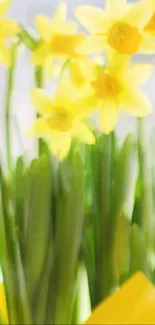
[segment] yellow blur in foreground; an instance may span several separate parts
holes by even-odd
[[[120,290],[107,299],[98,307],[94,311],[88,320],[85,324],[146,324],[155,324],[155,288],[147,279],[141,272],[139,272],[131,278],[122,286]]]

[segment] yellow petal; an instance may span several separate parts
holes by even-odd
[[[151,17],[152,13],[151,6],[148,5],[147,1],[140,1],[137,3],[132,4],[123,18],[123,22],[124,21],[128,23],[133,26],[142,28],[143,27],[146,25]]]
[[[49,46],[45,43],[41,43],[38,48],[34,51],[31,57],[31,63],[34,65],[42,65],[46,62],[45,61],[50,53],[49,50]]]
[[[130,70],[127,71],[125,76],[125,80],[127,84],[136,85],[143,85],[151,76],[153,72],[154,66],[150,64],[135,64],[131,66]]]
[[[19,33],[20,29],[18,25],[14,20],[10,19],[6,19],[4,20],[0,20],[0,38],[6,38],[12,36],[13,36]]]
[[[64,23],[66,19],[67,6],[67,2],[64,1],[62,2],[58,5],[57,9],[53,18],[53,24],[57,26],[62,25],[62,23]]]
[[[52,135],[49,141],[49,145],[52,152],[55,157],[56,155],[59,160],[63,160],[67,155],[70,149],[71,143],[71,137],[69,133],[63,132],[59,132],[56,131],[52,132]]]
[[[11,4],[11,0],[0,0],[0,16],[1,18],[4,14],[5,16],[5,14],[10,6]]]
[[[121,73],[121,75],[129,69],[130,65],[130,56],[122,54],[117,51],[110,49],[107,54],[108,60],[108,66],[111,73],[115,75],[118,75],[118,71],[120,76]]]
[[[56,91],[56,101],[59,106],[64,105],[62,106],[69,104],[67,103],[71,103],[77,99],[78,94],[77,90],[69,78],[64,75],[60,78],[59,82],[58,87]]]
[[[75,9],[75,13],[76,17],[83,26],[91,33],[93,33],[98,34],[98,33],[102,34],[107,33],[108,30],[111,22],[110,18],[104,10],[93,6],[83,5],[85,6],[80,6]]]
[[[46,94],[44,90],[39,88],[34,88],[36,89],[32,89],[30,95],[31,93],[31,100],[38,113],[42,115],[50,115],[55,110],[55,106],[51,98]]]
[[[4,321],[4,324],[8,324],[8,318],[7,309],[6,298],[5,294],[4,285],[2,284],[0,284],[0,317],[1,321]]]
[[[78,122],[78,123],[74,125],[72,131],[72,135],[78,139],[80,140],[78,141],[88,144],[93,145],[95,142],[95,138],[92,132],[84,122]]]
[[[53,29],[53,24],[52,20],[48,17],[42,15],[42,16],[40,15],[35,18],[35,25],[38,32],[42,40],[49,42],[52,37]]]
[[[144,33],[143,35],[143,39],[140,47],[139,52],[143,54],[154,54],[155,52],[155,37],[154,37],[148,33]]]
[[[103,133],[107,134],[114,130],[115,127],[117,123],[119,117],[120,111],[117,106],[115,102],[110,101],[106,101],[103,105],[102,109],[100,113],[101,123]]]
[[[40,138],[51,134],[51,130],[48,123],[47,119],[43,118],[38,118],[37,120],[25,133],[26,136],[30,136],[36,138]]]
[[[60,32],[64,34],[76,34],[78,31],[78,27],[76,23],[77,22],[71,21],[66,22],[65,24],[63,24],[59,26],[61,27],[57,28],[57,32]]]
[[[144,315],[143,311],[143,307],[145,304],[149,304],[150,300],[149,298],[152,293],[155,301],[155,290],[153,286],[146,278],[141,272],[139,272],[126,282],[121,288],[121,289],[107,299],[98,307],[96,309],[92,314],[86,324],[114,324],[144,324],[139,321],[136,321],[136,317],[137,315],[141,316],[141,311],[143,316]],[[147,313],[148,319],[145,324],[153,324],[155,323],[155,317],[154,308],[152,302],[152,309],[149,317]],[[151,317],[154,323],[148,321]],[[133,319],[133,322],[130,320]]]
[[[7,66],[8,68],[11,64],[12,60],[11,51],[4,41],[0,40],[0,62],[1,64]]]
[[[87,37],[86,38],[77,48],[78,52],[79,53],[84,55],[85,54],[87,54],[100,53],[104,51],[107,47],[107,36],[104,36],[92,35]]]
[[[134,88],[127,88],[122,95],[122,110],[127,113],[133,116],[139,117],[143,117],[148,115],[152,113],[152,106],[149,100],[145,94],[140,90],[138,90]]]
[[[107,10],[109,14],[110,15],[114,18],[118,20],[122,17],[126,9],[127,5],[127,1],[125,0],[107,0]]]
[[[49,55],[45,61],[44,66],[45,79],[48,81],[49,81],[53,74],[55,59],[55,57],[51,55]]]

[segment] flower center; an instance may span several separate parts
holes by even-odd
[[[48,122],[51,129],[57,131],[66,132],[71,129],[73,121],[73,117],[66,112],[65,111],[59,112],[55,114],[56,115],[50,118],[48,118]]]
[[[51,41],[51,51],[58,55],[62,56],[66,55],[71,56],[82,56],[78,54],[77,48],[84,39],[85,38],[84,35],[80,34],[73,34],[69,35],[65,34],[54,34]]]
[[[148,32],[152,35],[155,35],[155,13],[154,13],[151,18],[150,20],[146,25],[144,29],[144,31]]]
[[[108,42],[111,47],[125,54],[133,54],[137,52],[139,50],[141,41],[142,41],[142,36],[139,32],[137,28],[131,26],[124,22],[116,22],[112,27],[108,38]]]
[[[121,87],[116,78],[109,74],[104,72],[100,72],[96,80],[92,82],[92,85],[96,92],[96,96],[100,99],[102,99],[108,97],[113,97],[118,95],[121,89]]]

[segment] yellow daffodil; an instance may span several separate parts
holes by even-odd
[[[152,66],[148,64],[137,64],[131,65],[129,58],[123,55],[116,54],[114,55],[110,55],[108,63],[106,67],[100,67],[96,70],[96,74],[94,79],[91,84],[94,91],[94,95],[97,101],[97,106],[100,110],[100,116],[102,127],[104,133],[109,133],[114,129],[118,119],[121,110],[129,114],[134,116],[141,117],[146,116],[152,112],[151,104],[148,99],[146,95],[141,91],[139,87],[149,78],[153,70]]]
[[[14,20],[10,19],[4,19],[3,17],[8,9],[11,3],[11,0],[0,0],[0,63],[6,66],[10,66],[11,62],[11,52],[7,43],[7,39],[19,33],[19,27],[17,23]]]
[[[40,137],[47,137],[50,146],[53,154],[57,156],[61,160],[66,156],[69,151],[71,145],[71,141],[72,137],[78,138],[82,142],[89,144],[94,144],[95,139],[92,133],[82,119],[86,117],[92,105],[92,101],[88,99],[80,98],[76,89],[72,85],[66,78],[61,78],[54,100],[47,95],[44,90],[40,89],[33,89],[31,92],[31,98],[34,105],[37,111],[41,116],[32,126],[28,132],[29,135],[39,138]]]
[[[35,65],[39,65],[44,66],[46,75],[49,77],[52,74],[53,66],[58,58],[61,58],[62,65],[66,60],[70,58],[79,58],[82,56],[78,52],[77,48],[80,43],[84,40],[85,36],[82,34],[77,33],[77,24],[72,21],[66,21],[66,3],[62,1],[59,5],[53,19],[45,16],[36,16],[35,22],[36,28],[40,36],[41,41],[38,47],[33,54],[31,58],[31,62]]]
[[[121,287],[121,289],[107,299],[98,307],[94,311],[87,322],[84,324],[94,324],[98,325],[105,324],[140,324],[155,324],[155,314],[154,310],[155,300],[155,289],[154,287],[141,272],[138,272]]]
[[[79,47],[79,51],[84,54],[85,53],[98,53],[102,52],[110,47],[115,50],[127,55],[131,55],[138,52],[143,53],[155,53],[155,40],[150,33],[145,32],[145,27],[151,17],[152,13],[152,8],[148,5],[147,1],[143,1],[133,4],[129,6],[126,0],[107,0],[107,5],[105,10],[100,8],[84,5],[86,6],[80,6],[76,8],[75,13],[77,18],[81,23],[91,34],[84,41]]]
[[[152,16],[151,17],[147,23],[146,24],[144,28],[144,31],[149,33],[151,35],[155,36],[155,0],[147,0],[147,5],[151,7],[153,12]]]

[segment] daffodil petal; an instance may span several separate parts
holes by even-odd
[[[78,27],[76,23],[77,22],[72,21],[68,21],[64,24],[60,25],[60,27],[56,30],[59,31],[64,34],[76,34],[78,31]]]
[[[58,105],[68,105],[66,104],[71,103],[77,99],[78,93],[76,88],[71,81],[66,75],[65,75],[60,78],[58,86],[56,93],[56,101]]]
[[[153,65],[149,64],[135,64],[131,66],[131,67],[127,72],[125,76],[126,83],[134,85],[143,85],[151,76],[154,68]]]
[[[102,34],[107,33],[111,21],[109,17],[105,11],[103,9],[92,6],[84,5],[85,6],[80,6],[75,9],[75,13],[76,17],[79,21],[89,32],[97,34],[98,33]]]
[[[20,29],[18,25],[14,20],[10,19],[6,19],[4,20],[0,20],[0,38],[6,38],[12,36],[13,36],[19,33]]]
[[[142,28],[143,27],[145,26],[151,17],[152,13],[151,6],[148,5],[147,1],[140,1],[137,3],[133,3],[135,4],[130,5],[130,7],[127,11],[124,17],[123,16],[123,21],[127,22],[128,23],[133,26]]]
[[[37,120],[25,133],[26,136],[30,136],[36,138],[41,138],[47,136],[51,134],[51,130],[48,123],[47,119],[43,118],[38,118]]]
[[[111,73],[115,75],[115,74],[117,75],[119,70],[119,75],[121,74],[125,74],[123,73],[126,72],[126,70],[129,70],[130,64],[130,57],[126,55],[122,54],[117,51],[110,49],[109,49],[107,54],[108,62],[108,66]]]
[[[134,88],[127,88],[122,95],[122,110],[128,114],[138,117],[143,117],[151,114],[152,112],[152,106],[149,100],[145,94],[140,90],[138,90]]]
[[[44,66],[45,79],[48,81],[49,81],[53,74],[55,59],[55,57],[51,55],[49,55],[45,61]]]
[[[127,1],[125,0],[107,0],[107,8],[108,14],[112,16],[114,18],[118,20],[122,17],[127,7]]]
[[[43,65],[49,54],[49,48],[48,44],[44,43],[41,43],[38,48],[34,51],[31,57],[31,62],[32,64],[37,66],[38,65]]]
[[[5,324],[9,324],[7,310],[6,297],[4,288],[4,284],[2,282],[0,285],[0,299],[1,303],[0,306],[1,322],[3,319],[4,323]]]
[[[8,68],[11,64],[12,59],[11,52],[11,51],[8,45],[6,45],[6,43],[4,41],[0,40],[0,62],[1,64],[7,66]]]
[[[84,122],[80,122],[76,123],[73,127],[72,131],[72,135],[75,137],[81,142],[92,145],[95,143],[95,138],[92,132]]]
[[[4,16],[11,4],[11,0],[0,0],[0,17]]]
[[[131,324],[154,324],[155,322],[155,316],[153,311],[154,309],[153,305],[155,293],[154,287],[148,279],[140,272],[138,272],[132,277],[117,291],[96,308],[86,323],[87,324]],[[145,312],[143,313],[144,306],[148,306],[151,301],[152,307],[150,313],[150,317],[149,316],[145,322],[141,316],[141,321],[134,319],[137,315],[144,316]],[[150,322],[149,321],[150,318],[154,321]]]
[[[54,156],[58,156],[56,157],[60,160],[63,160],[67,155],[69,152],[71,144],[71,137],[69,133],[65,132],[61,132],[53,131],[51,136],[49,140],[49,146]]]
[[[101,125],[103,133],[108,134],[112,131],[113,131],[117,123],[119,116],[120,112],[119,108],[118,108],[116,103],[111,101],[106,101],[103,105],[100,113]]]
[[[46,94],[44,90],[39,88],[34,88],[36,89],[32,89],[30,93],[31,97],[31,100],[38,113],[42,115],[50,115],[55,110],[55,106],[51,98]]]
[[[53,23],[51,18],[50,20],[50,18],[46,16],[40,15],[35,18],[35,25],[38,32],[42,40],[49,42],[52,37],[53,31]]]
[[[148,33],[144,33],[142,43],[141,41],[141,45],[139,51],[139,52],[143,54],[154,54],[155,52],[155,38],[151,35]]]
[[[58,6],[56,10],[55,14],[53,18],[53,25],[59,26],[60,25],[65,22],[67,14],[67,3],[64,1],[62,1]]]
[[[86,38],[77,48],[78,53],[85,55],[85,54],[102,53],[107,47],[107,36],[104,36],[93,35],[86,37]]]

